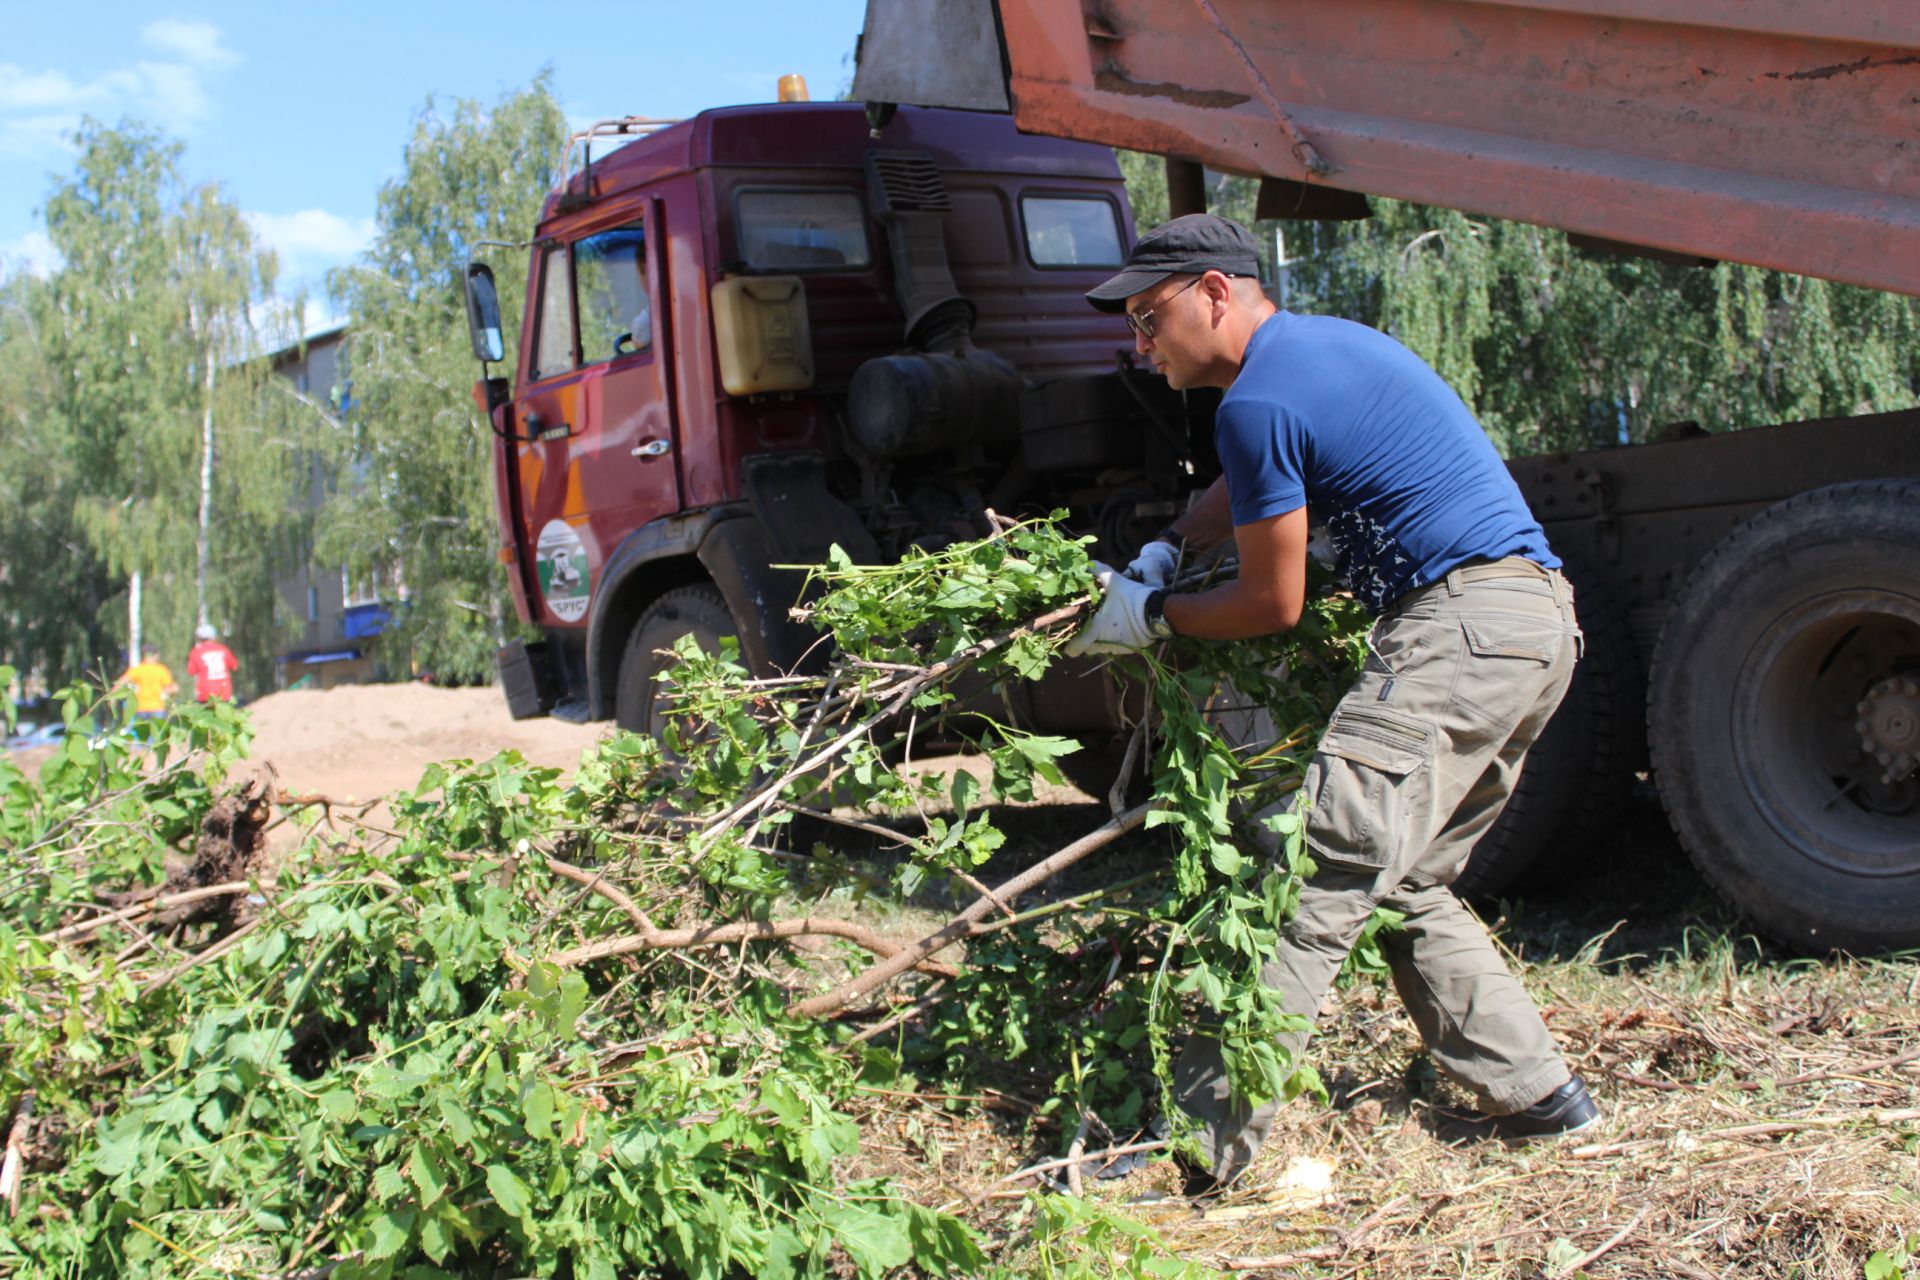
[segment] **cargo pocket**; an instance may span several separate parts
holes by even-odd
[[[1427,806],[1435,732],[1421,721],[1382,709],[1343,707],[1337,710],[1309,769],[1307,843],[1316,862],[1351,870],[1379,871],[1403,853],[1408,842],[1419,835],[1413,829]]]
[[[1466,616],[1461,621],[1468,653],[1454,687],[1456,698],[1474,708],[1496,726],[1506,726],[1532,707],[1552,673],[1567,638],[1567,629],[1558,622],[1524,617]]]

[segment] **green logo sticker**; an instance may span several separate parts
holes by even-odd
[[[591,575],[586,552],[577,532],[563,520],[548,521],[537,540],[537,572],[543,598],[550,611],[564,621],[577,621],[585,615],[589,602]]]

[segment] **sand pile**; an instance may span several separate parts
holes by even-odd
[[[610,728],[610,723],[578,725],[551,718],[513,721],[498,688],[442,688],[418,683],[339,686],[328,690],[291,690],[268,695],[248,705],[256,735],[251,754],[255,762],[271,762],[287,792],[324,795],[339,801],[369,800],[416,784],[428,763],[456,758],[485,759],[504,749],[516,749],[533,762],[572,769],[582,753]]]

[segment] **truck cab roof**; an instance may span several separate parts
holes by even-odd
[[[929,108],[902,107],[876,142],[861,104],[835,102],[736,106],[709,110],[592,158],[590,173],[576,171],[548,196],[541,213],[541,232],[563,209],[584,199],[598,201],[681,173],[709,168],[858,169],[869,149],[927,151],[943,170],[965,170],[1117,181],[1120,175],[1111,150],[1105,146],[1020,133],[1009,116]]]

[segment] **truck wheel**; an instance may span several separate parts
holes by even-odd
[[[1584,637],[1584,651],[1561,705],[1530,750],[1505,808],[1479,841],[1454,886],[1458,893],[1473,898],[1494,898],[1536,867],[1549,875],[1563,868],[1567,859],[1610,833],[1628,801],[1635,771],[1644,764],[1644,683],[1634,641],[1624,612],[1595,573],[1570,558],[1563,570],[1574,590],[1576,613]]]
[[[1801,950],[1871,951],[1920,944],[1920,624],[1920,479],[1852,483],[1810,491],[1772,507],[1730,533],[1694,570],[1661,635],[1649,684],[1652,766],[1672,825],[1707,881],[1766,932]]]
[[[656,677],[672,663],[670,658],[659,655],[689,633],[696,637],[702,648],[717,653],[722,637],[736,637],[739,630],[717,588],[704,583],[674,588],[662,594],[642,613],[629,638],[620,665],[616,694],[615,721],[623,729],[659,737],[666,698]]]

